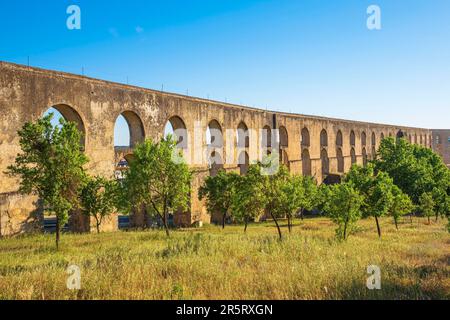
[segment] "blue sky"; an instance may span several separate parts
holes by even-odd
[[[44,0],[40,1],[3,1],[0,10],[0,60],[26,64],[29,55],[31,65],[81,74],[82,67],[88,76],[126,83],[151,88],[169,91],[275,110],[376,122],[435,128],[450,128],[450,1],[446,0],[258,0],[196,0],[184,1],[172,0],[156,1]],[[382,30],[371,31],[366,28],[366,8],[372,4],[380,5],[382,15]],[[82,30],[71,30],[66,29],[66,8],[72,4],[80,5],[82,15]],[[126,128],[122,123],[117,130],[123,136]]]

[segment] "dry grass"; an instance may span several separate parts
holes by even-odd
[[[207,226],[202,229],[178,231],[172,233],[171,239],[167,239],[162,231],[127,232],[81,235],[63,235],[61,251],[55,252],[53,235],[39,235],[0,240],[0,299],[450,299],[450,238],[443,221],[429,225],[425,225],[425,219],[415,219],[412,225],[406,219],[397,232],[389,218],[382,221],[383,239],[378,240],[374,220],[360,221],[356,231],[347,242],[339,242],[334,239],[334,225],[326,219],[316,218],[296,222],[293,233],[288,236],[286,227],[282,228],[286,237],[281,244],[277,239],[276,230],[271,223],[252,225],[245,235],[241,226],[227,227],[223,232],[219,227]],[[66,267],[71,264],[76,264],[82,268],[82,290],[72,292],[66,288]],[[367,266],[374,264],[380,266],[382,273],[382,290],[370,290],[366,288]]]

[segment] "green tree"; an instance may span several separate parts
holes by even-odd
[[[393,217],[396,228],[398,231],[398,224],[399,218],[407,214],[409,214],[414,210],[414,206],[409,196],[402,192],[401,189],[394,185],[392,189],[393,200],[391,206],[389,210],[391,216]]]
[[[375,218],[376,223],[377,227],[378,236],[381,237],[381,229],[379,221],[379,218],[384,216],[388,214],[389,210],[392,206],[394,198],[392,191],[394,185],[392,180],[386,173],[380,172],[375,176],[372,187],[369,190],[366,200],[365,212],[367,216],[371,216]]]
[[[20,192],[27,194],[36,194],[44,204],[44,210],[51,214],[55,214],[57,222],[56,233],[56,247],[59,248],[61,228],[68,222],[69,213],[79,207],[79,192],[85,178],[85,172],[83,166],[89,161],[82,151],[81,136],[75,123],[65,121],[61,118],[59,126],[53,127],[51,121],[54,114],[50,114],[34,122],[27,122],[19,132],[21,152],[15,159],[15,164],[8,167],[7,173],[12,176],[18,176],[20,180]]]
[[[301,207],[304,201],[305,194],[303,186],[303,181],[302,176],[291,176],[286,179],[280,186],[280,192],[273,208],[274,216],[286,216],[288,220],[288,228],[289,232],[292,232],[292,221],[295,215]]]
[[[278,232],[280,240],[282,240],[282,234],[280,226],[278,220],[280,218],[286,217],[287,214],[285,206],[281,202],[285,200],[284,202],[288,201],[288,197],[283,197],[283,188],[289,187],[289,181],[290,177],[288,169],[283,165],[279,165],[278,170],[272,174],[263,176],[264,180],[264,187],[266,198],[266,205],[265,210],[270,214],[276,225]],[[290,220],[289,218],[288,222],[289,230],[291,227]],[[271,161],[277,161],[274,157]],[[295,206],[298,204],[294,204]]]
[[[435,203],[435,209],[434,207],[436,223],[437,222],[440,215],[443,219],[449,215],[450,211],[450,196],[441,188],[433,188],[432,193],[433,199]]]
[[[430,219],[434,214],[434,209],[435,205],[432,194],[427,192],[428,193],[423,193],[419,198],[419,205],[418,207],[420,211],[428,220],[428,224],[432,223],[431,222]]]
[[[312,210],[315,208],[318,197],[318,192],[319,192],[316,181],[313,177],[305,176],[303,177],[302,178],[302,186],[304,194],[300,207],[300,216],[303,221],[303,219],[305,210]]]
[[[206,199],[206,206],[208,211],[211,215],[218,212],[222,215],[222,227],[224,230],[226,217],[231,215],[231,208],[233,196],[236,191],[236,184],[239,179],[239,175],[233,171],[228,173],[221,169],[215,177],[208,176],[199,190],[199,200]]]
[[[338,227],[336,230],[336,236],[340,239],[346,240],[354,225],[362,216],[361,207],[363,205],[364,197],[350,185],[346,183],[344,183],[329,186],[327,193],[329,197],[324,206],[324,208],[327,214]]]
[[[232,197],[232,204],[231,209],[233,213],[233,217],[238,221],[244,223],[245,227],[244,231],[246,232],[249,222],[254,220],[263,214],[267,199],[265,192],[264,176],[261,173],[261,164],[253,164],[249,166],[247,174],[243,176],[238,176],[235,183],[236,192],[233,192]]]
[[[118,188],[116,180],[108,180],[102,177],[97,176],[95,177],[88,177],[86,182],[83,187],[80,194],[81,204],[83,214],[94,218],[96,222],[96,227],[97,233],[100,233],[100,227],[106,217],[108,217],[116,209]]]
[[[133,159],[130,163],[123,182],[123,199],[127,204],[129,208],[143,207],[147,215],[160,218],[164,226],[167,236],[169,236],[168,217],[170,211],[185,210],[187,209],[190,197],[190,191],[191,173],[187,165],[183,160],[181,152],[176,146],[176,142],[170,136],[156,143],[149,139],[136,146]]]
[[[427,192],[431,192],[436,188],[441,190],[440,194],[444,193],[448,195],[450,188],[450,171],[443,162],[441,157],[428,148],[421,146],[411,144],[404,139],[399,139],[387,138],[382,141],[379,150],[379,158],[374,162],[377,170],[388,173],[398,187],[409,196],[415,205],[419,204],[419,199],[422,194]],[[435,199],[436,203],[439,200]]]
[[[315,200],[315,206],[319,211],[321,215],[328,215],[328,210],[329,200],[331,195],[331,191],[332,191],[330,186],[325,184],[321,184],[317,189]]]
[[[368,164],[365,168],[357,165],[353,166],[350,171],[346,176],[344,180],[356,189],[364,198],[364,202],[362,208],[363,217],[374,217],[376,222],[377,230],[379,237],[381,237],[381,229],[379,221],[380,217],[387,215],[392,205],[394,196],[392,191],[394,187],[393,181],[388,174],[380,171],[380,172],[375,173],[375,169],[372,164]]]

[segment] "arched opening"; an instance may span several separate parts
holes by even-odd
[[[375,132],[372,132],[371,142],[372,146],[376,146],[376,137]]]
[[[289,169],[289,162],[288,155],[285,149],[286,148],[288,147],[288,134],[286,129],[284,126],[280,126],[278,131],[279,133],[279,140],[280,144],[279,145],[279,149],[280,163],[284,165]]]
[[[78,129],[82,136],[80,140],[80,143],[83,148],[85,148],[86,142],[86,132],[84,124],[82,119],[78,112],[70,106],[61,104],[62,105],[56,105],[48,109],[44,114],[44,117],[51,113],[53,114],[53,118],[51,122],[54,128],[60,125],[60,119],[64,119],[66,121],[75,123]]]
[[[352,130],[351,129],[350,136],[350,144],[351,146],[355,146],[356,139],[355,136],[355,132]]]
[[[363,131],[361,134],[361,144],[362,146],[366,146],[367,144],[367,140],[366,142],[367,138],[366,133]]]
[[[324,129],[323,129],[320,134],[320,144],[322,148],[328,146],[328,138],[327,131]]]
[[[210,155],[208,161],[208,165],[210,173],[210,176],[214,177],[215,176],[219,173],[218,172],[224,168],[223,161],[221,155],[217,152],[213,151]]]
[[[352,166],[354,163],[355,165],[357,161],[356,157],[356,153],[354,148],[351,148],[351,162]]]
[[[341,148],[338,148],[336,153],[337,161],[337,169],[339,173],[344,173],[344,160],[343,153]]]
[[[166,124],[164,131],[164,137],[167,138],[170,134],[177,143],[177,147],[181,149],[187,149],[188,147],[188,133],[187,128],[184,122],[181,118],[177,116],[174,116],[170,118]]]
[[[280,148],[287,148],[288,146],[288,134],[286,128],[284,126],[280,126],[282,127],[279,127]]]
[[[302,172],[304,176],[311,176],[312,172],[311,169],[311,160],[309,152],[307,149],[304,149],[302,153]]]
[[[248,171],[249,165],[249,157],[247,152],[244,151],[240,153],[238,160],[238,166],[240,170],[240,175],[246,175]]]
[[[385,136],[383,132],[380,134],[380,137],[381,141],[384,140]]]
[[[242,122],[238,125],[237,132],[237,144],[238,148],[248,148],[249,146],[249,133],[247,125],[243,122]]]
[[[399,139],[400,139],[405,137],[405,135],[402,130],[399,130],[396,135],[396,138]]]
[[[343,136],[341,130],[338,130],[337,134],[336,135],[336,146],[341,147],[343,146]]]
[[[417,144],[418,139],[417,138],[417,134],[415,134],[414,137],[414,144]]]
[[[366,166],[368,162],[367,153],[366,149],[364,147],[362,150],[363,162],[363,166]]]
[[[114,147],[126,147],[133,148],[139,143],[143,142],[145,138],[144,127],[142,122],[139,116],[135,113],[131,111],[126,111],[120,114],[115,122],[114,135]]]
[[[322,173],[323,178],[325,178],[325,176],[329,174],[329,161],[328,154],[326,149],[322,149],[321,153],[321,157]]]
[[[419,137],[420,141],[420,145],[423,145],[423,138],[421,134]]]
[[[301,132],[301,146],[304,147],[310,147],[310,137],[309,130],[307,128],[303,128]]]
[[[216,120],[212,120],[208,125],[206,132],[206,143],[209,147],[214,148],[222,148],[224,144],[223,141],[223,136],[222,129],[220,125]]]
[[[272,132],[270,126],[267,126],[267,125],[263,127],[262,134],[262,147],[267,149],[272,147]]]
[[[73,108],[67,105],[62,104],[51,107],[44,112],[43,117],[53,113],[51,124],[53,128],[61,128],[60,120],[64,120],[75,124],[81,135],[79,143],[82,151],[85,151],[86,147],[86,131],[83,120],[78,112]],[[57,218],[53,212],[47,211],[44,207],[44,213],[42,223],[43,230],[48,230],[52,232],[56,230]],[[81,212],[74,209],[69,212],[70,219],[77,219],[78,223],[77,227],[84,230],[88,229],[89,223],[89,218],[81,213]],[[61,227],[67,229],[71,228],[69,223]]]

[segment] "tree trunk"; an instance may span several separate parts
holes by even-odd
[[[398,223],[397,218],[394,218],[394,220],[395,226],[398,231],[399,227],[398,229]]]
[[[431,224],[430,217],[431,216],[427,216],[428,220],[428,225],[430,225]]]
[[[377,228],[379,238],[381,238],[381,231],[378,218],[376,215],[375,217]]]
[[[347,238],[347,229],[348,221],[349,219],[347,218],[344,225],[344,240],[348,239]]]
[[[222,227],[222,229],[225,229],[225,222],[226,218],[226,214],[227,213],[223,214]]]
[[[167,218],[167,213],[165,212],[163,216],[163,222],[165,230],[167,237],[170,237],[169,228],[168,229]]]
[[[292,226],[291,217],[288,216],[288,228],[290,234],[292,231]]]
[[[282,235],[280,227],[277,220],[274,216],[272,212],[270,212],[271,216],[273,219],[276,225],[278,231],[280,242],[282,239]]]
[[[100,234],[100,230],[101,220],[98,219],[97,216],[94,216],[96,221],[96,226],[97,234]]]
[[[439,215],[440,214],[436,213],[435,222],[438,222]]]
[[[58,216],[56,218],[56,249],[59,250],[60,234],[60,220]]]
[[[144,208],[144,224],[143,229],[147,229],[148,227],[148,220],[149,216],[147,207],[145,205]]]
[[[248,232],[247,231],[248,225],[248,221],[249,220],[245,219],[245,224],[244,233]]]
[[[304,211],[303,207],[300,211],[300,217],[303,222],[304,219]]]
[[[412,224],[413,223],[413,219],[412,218],[413,214],[410,214],[410,223]]]

